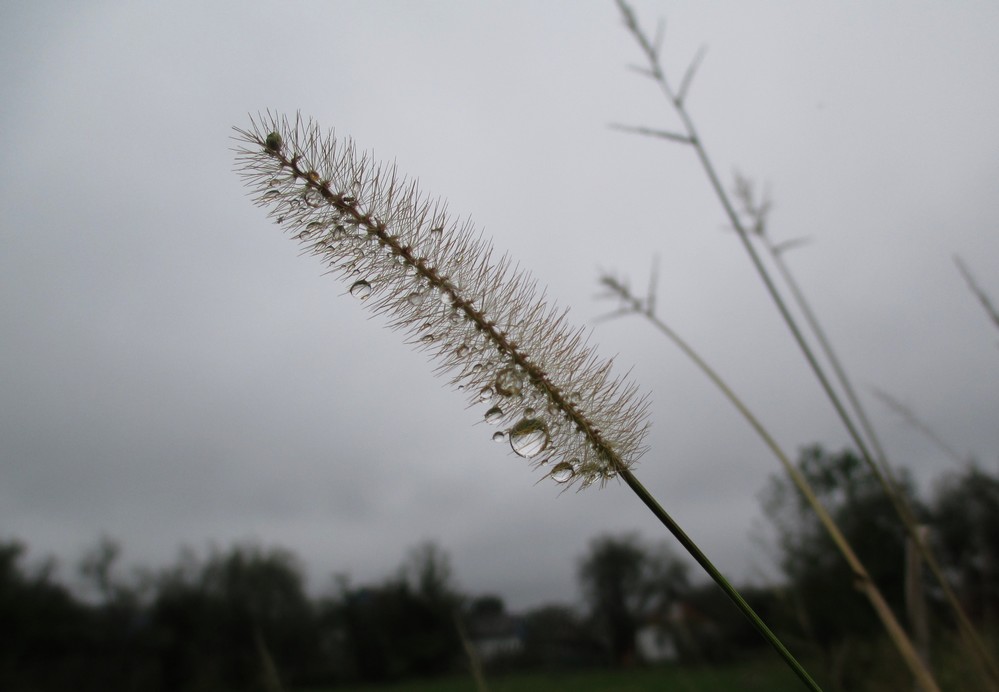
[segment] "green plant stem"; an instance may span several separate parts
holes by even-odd
[[[608,278],[603,281],[630,307],[629,312],[640,314],[669,339],[698,367],[740,413],[776,457],[806,500],[841,553],[851,569],[856,587],[865,594],[892,640],[922,688],[928,692],[940,692],[930,671],[852,547],[831,516],[821,503],[807,479],[794,464],[762,423],[716,371],[684,340],[670,327],[654,315],[650,307],[644,306],[622,285]]]
[[[829,340],[799,286],[779,253],[775,249],[767,237],[763,236],[764,243],[784,281],[788,287],[830,364],[860,423],[874,451],[876,461],[889,486],[895,489],[899,486],[880,441],[846,373],[834,351]],[[902,496],[898,494],[898,503],[903,520],[918,551],[943,589],[947,600],[955,611],[961,636],[974,652],[974,658],[980,673],[991,689],[995,690],[999,684],[999,670],[953,591],[932,551],[919,531],[912,530],[917,524],[911,508]],[[869,466],[874,463],[868,458]]]
[[[748,233],[739,219],[696,132],[693,124],[682,104],[677,104],[677,109],[708,178],[760,277],[794,339],[857,449],[893,505],[908,533],[940,585],[950,606],[958,619],[959,627],[982,665],[992,670],[994,666],[974,628],[927,543],[919,533],[914,515],[902,497],[880,470],[867,446],[794,319],[752,244]]]
[[[618,473],[636,494],[695,560],[734,603],[760,633],[773,647],[804,684],[809,689],[821,692],[821,689],[804,668],[787,649],[780,640],[767,626],[740,594],[712,563],[658,502],[638,480],[630,470],[623,468]]]
[[[867,446],[798,326],[751,241],[749,235],[718,176],[682,99],[673,92],[660,65],[657,51],[639,27],[632,11],[623,0],[618,0],[628,27],[639,43],[649,62],[647,75],[657,83],[681,120],[685,133],[679,137],[693,147],[711,186],[787,327],[860,454],[890,500],[921,555],[939,583],[951,608],[957,617],[959,628],[971,647],[979,666],[993,673],[993,679],[999,679],[995,674],[996,667],[928,545],[917,529],[917,523],[911,509],[877,466]]]

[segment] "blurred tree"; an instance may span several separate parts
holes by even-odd
[[[589,607],[591,620],[604,641],[615,664],[626,665],[636,660],[636,634],[639,627],[653,613],[663,614],[689,587],[686,565],[678,560],[665,546],[650,550],[633,533],[620,536],[601,536],[591,541],[588,552],[580,562],[578,574],[584,597]]]
[[[472,619],[479,618],[489,618],[502,616],[506,614],[505,604],[502,598],[493,594],[489,594],[474,598],[469,603],[466,610],[467,616]]]
[[[460,599],[457,595],[453,582],[453,574],[449,554],[433,541],[425,541],[409,550],[405,561],[400,570],[400,578],[409,585],[412,590],[428,602],[450,611]]]
[[[525,666],[547,668],[572,668],[607,663],[606,649],[592,634],[591,630],[571,608],[558,605],[548,605],[529,611],[524,617],[524,650],[521,659]]]
[[[301,570],[293,554],[281,549],[263,550],[256,546],[236,546],[224,553],[215,553],[196,571],[189,564],[165,573],[153,610],[153,619],[160,636],[161,668],[165,689],[263,689],[270,684],[272,662],[285,683],[292,684],[307,680],[316,657],[318,638],[312,605],[305,593]]]
[[[92,663],[93,637],[92,620],[87,608],[75,600],[69,590],[54,582],[55,560],[47,559],[29,573],[24,564],[27,548],[19,540],[0,541],[0,690],[18,690],[93,689],[88,674]]]
[[[987,624],[996,624],[999,619],[999,479],[972,465],[963,472],[947,476],[937,485],[932,506],[932,522],[934,542],[958,589],[967,612]]]
[[[426,542],[410,550],[395,577],[378,586],[349,588],[345,582],[333,618],[338,624],[346,657],[355,677],[368,681],[396,680],[408,676],[430,676],[443,673],[453,668],[462,655],[461,643],[454,621],[454,615],[462,600],[453,585],[450,560],[446,552],[433,542]]]
[[[96,546],[85,553],[80,563],[78,570],[86,585],[98,598],[102,603],[107,604],[115,600],[116,594],[123,590],[123,585],[114,578],[113,574],[114,566],[120,555],[122,550],[120,543],[108,536],[104,535],[100,537]]]
[[[591,619],[604,640],[615,664],[622,665],[632,662],[635,656],[635,639],[639,621],[639,609],[643,589],[642,576],[646,555],[635,535],[615,536],[602,536],[591,541],[588,554],[582,560],[579,567],[579,577],[585,599],[589,605]]]
[[[797,622],[797,630],[817,646],[823,655],[831,677],[849,686],[849,674],[861,674],[864,664],[863,653],[871,647],[854,647],[854,657],[847,661],[844,653],[847,642],[879,635],[883,632],[873,611],[854,586],[852,573],[805,500],[785,475],[773,475],[762,495],[764,510],[777,530],[780,565],[788,581],[786,622]],[[905,532],[889,498],[858,456],[848,450],[833,455],[816,445],[801,450],[797,465],[836,522],[894,611],[904,614],[905,564]],[[926,512],[916,501],[908,473],[903,469],[896,471],[900,491],[915,509],[917,517],[926,518]]]

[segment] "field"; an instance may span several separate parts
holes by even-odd
[[[642,668],[624,671],[596,670],[576,672],[516,674],[490,677],[487,681],[489,692],[552,692],[566,690],[585,692],[658,692],[669,689],[681,692],[797,692],[804,687],[780,662],[764,662],[711,668],[671,667]],[[474,683],[470,676],[387,685],[313,690],[308,692],[408,692],[477,692]]]

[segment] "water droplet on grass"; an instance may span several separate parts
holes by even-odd
[[[523,383],[523,377],[516,367],[509,367],[500,371],[497,376],[495,384],[495,388],[498,393],[504,396],[515,396],[520,395]]]
[[[502,419],[504,411],[498,406],[494,406],[486,412],[484,417],[486,422],[492,424],[496,424]]]
[[[543,421],[535,418],[524,418],[511,428],[509,434],[510,444],[513,451],[518,455],[525,458],[532,458],[545,450],[550,442],[550,435],[547,427]]]
[[[363,279],[355,282],[350,289],[350,294],[355,297],[361,300],[365,300],[370,296],[372,289],[370,283]]]
[[[315,208],[322,206],[325,200],[322,194],[313,188],[308,188],[302,195],[302,200],[309,206]]]
[[[575,470],[572,464],[568,462],[561,462],[555,466],[549,474],[556,483],[565,483],[571,480],[575,474]]]

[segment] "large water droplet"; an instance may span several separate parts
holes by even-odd
[[[509,430],[510,445],[513,451],[521,457],[530,458],[536,456],[546,449],[550,441],[550,435],[547,427],[543,421],[535,418],[523,418]]]
[[[302,200],[309,206],[314,208],[322,206],[324,202],[324,198],[322,194],[313,188],[307,188],[302,195]]]
[[[484,417],[486,422],[492,424],[497,424],[502,419],[504,412],[499,406],[494,406],[486,412]]]
[[[569,462],[562,461],[556,465],[549,474],[554,481],[558,483],[565,483],[571,480],[575,474],[574,466]]]
[[[480,390],[479,397],[479,401],[486,401],[493,397],[494,392],[492,388],[487,386],[488,387],[484,387]]]
[[[362,279],[355,282],[350,289],[350,294],[355,297],[361,300],[367,299],[370,295],[372,290],[371,285],[367,281]]]
[[[271,189],[263,194],[262,198],[266,200],[273,200],[281,195],[281,191],[277,189]]]
[[[495,388],[498,393],[504,396],[515,396],[520,395],[523,383],[523,377],[516,367],[511,366],[500,371],[497,375],[495,383]]]
[[[492,440],[495,442],[503,442],[506,437],[506,433],[500,431],[496,431],[492,436]]]

